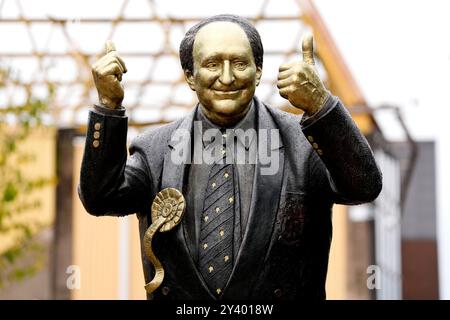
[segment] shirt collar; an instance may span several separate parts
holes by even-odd
[[[252,98],[251,103],[249,110],[245,116],[235,126],[228,128],[221,127],[217,125],[212,122],[205,116],[199,103],[195,117],[195,121],[202,121],[202,137],[204,137],[203,133],[209,129],[217,129],[223,131],[228,130],[232,130],[241,129],[245,132],[247,130],[252,129],[256,130],[256,115],[255,104]],[[255,134],[249,134],[246,140],[246,135],[236,135],[240,143],[248,150],[249,148],[255,140]],[[202,139],[204,148],[215,141],[213,140],[206,140]]]

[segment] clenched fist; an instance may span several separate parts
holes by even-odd
[[[121,107],[124,96],[124,90],[122,84],[120,83],[122,79],[122,74],[127,72],[125,64],[121,57],[118,54],[112,41],[107,41],[105,48],[105,55],[98,60],[92,67],[92,72],[96,88],[97,88],[100,104],[113,109]]]
[[[319,77],[314,65],[313,48],[313,39],[312,35],[306,35],[302,41],[303,61],[280,65],[277,85],[281,96],[289,101],[293,106],[304,110],[307,115],[312,115],[318,111],[324,104],[329,94]]]

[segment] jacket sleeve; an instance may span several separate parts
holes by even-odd
[[[79,196],[86,210],[91,214],[96,216],[109,215],[121,216],[140,211],[144,207],[150,191],[151,181],[150,172],[145,159],[143,150],[137,145],[130,146],[130,155],[127,160],[127,118],[121,110],[104,111],[96,105],[95,111],[90,111],[84,154],[81,167],[80,182],[78,189]]]
[[[337,98],[330,95],[323,108],[310,118],[304,116],[301,121],[302,130],[314,151],[311,156],[310,167],[310,178],[319,189],[318,192],[330,192],[333,202],[344,204],[358,204],[375,200],[382,188],[382,175],[377,165],[372,151],[367,141],[356,125],[347,110]]]

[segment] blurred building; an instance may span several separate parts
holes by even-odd
[[[417,142],[418,150],[418,155],[415,169],[411,181],[405,203],[402,219],[402,251],[403,299],[439,299],[438,265],[436,231],[436,176],[435,145],[433,141]],[[400,162],[401,174],[405,175],[406,163],[409,156],[409,149],[406,143],[393,143],[393,149]]]
[[[74,18],[34,14],[27,16],[18,5],[18,12],[0,20],[0,28],[17,24],[29,34],[29,49],[0,49],[0,60],[8,59],[12,66],[36,69],[21,83],[16,83],[11,90],[21,90],[26,87],[39,88],[49,81],[57,85],[58,99],[50,108],[47,121],[57,127],[57,132],[52,140],[56,163],[50,162],[41,165],[57,173],[59,183],[53,191],[54,208],[47,240],[49,259],[40,276],[41,281],[31,280],[0,291],[0,298],[111,299],[144,299],[145,295],[136,217],[115,218],[109,217],[96,218],[87,214],[80,203],[76,190],[83,149],[87,111],[97,98],[91,77],[90,65],[101,52],[101,46],[108,37],[113,39],[129,70],[124,81],[126,92],[125,102],[130,122],[129,138],[147,127],[165,123],[185,114],[195,105],[196,99],[185,84],[177,56],[178,45],[188,27],[204,17],[218,13],[206,5],[195,8],[196,15],[190,16],[192,8],[181,14],[172,1],[133,1],[122,0],[113,2],[111,12],[100,11],[104,7],[92,2],[89,12],[95,13],[98,5],[99,18],[83,18],[82,13]],[[343,101],[373,148],[384,175],[384,189],[375,203],[355,207],[335,206],[333,213],[333,238],[327,283],[328,299],[402,299],[401,227],[401,181],[399,163],[382,133],[361,91],[334,43],[325,23],[310,0],[260,0],[250,7],[236,5],[240,14],[252,19],[261,34],[265,48],[264,74],[256,94],[268,104],[291,112],[299,113],[279,96],[276,87],[278,66],[282,63],[300,58],[300,38],[306,30],[313,31],[316,42],[317,67],[328,88]],[[41,39],[46,28],[60,34],[56,41],[52,38],[42,45],[32,36],[38,34]],[[67,286],[77,276],[80,286]],[[84,4],[74,2],[73,9]],[[241,2],[232,0],[228,4]]]

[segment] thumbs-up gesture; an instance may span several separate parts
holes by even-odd
[[[105,48],[105,53],[92,67],[92,72],[96,88],[97,88],[100,104],[113,109],[121,107],[124,96],[124,90],[122,84],[120,83],[122,79],[122,74],[127,72],[125,64],[121,57],[118,54],[112,41],[107,41]]]
[[[311,115],[317,112],[324,104],[329,94],[319,77],[314,65],[313,46],[313,38],[310,34],[303,37],[302,44],[303,60],[281,65],[279,71],[277,87],[281,96],[289,101],[293,106],[304,110],[306,114]]]

